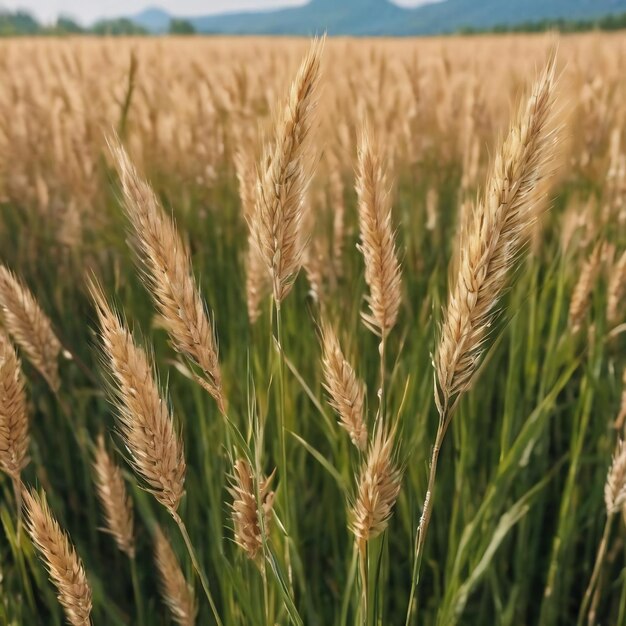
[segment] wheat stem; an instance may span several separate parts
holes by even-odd
[[[216,622],[217,626],[223,626],[222,622],[216,607],[209,585],[206,575],[199,562],[194,548],[187,531],[186,525],[177,513],[173,512],[171,513],[179,529],[182,536],[193,566],[199,578],[205,594]]]

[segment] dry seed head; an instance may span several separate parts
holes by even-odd
[[[23,377],[20,362],[9,339],[0,330],[0,469],[6,473],[15,480],[19,480],[20,472],[28,463],[29,430]]]
[[[305,194],[311,178],[313,156],[309,138],[312,130],[320,63],[324,40],[315,39],[291,86],[287,103],[275,129],[274,142],[265,148],[257,182],[256,207],[250,222],[253,240],[270,276],[274,298],[278,307],[289,292],[302,264],[304,240],[302,229]]]
[[[198,380],[216,400],[223,413],[224,403],[217,345],[213,327],[193,275],[189,253],[177,230],[174,222],[164,211],[150,185],[140,177],[120,142],[112,139],[109,144],[123,188],[125,211],[132,225],[137,254],[144,271],[142,275],[158,307],[176,349],[196,363],[203,371],[204,377]]]
[[[107,452],[103,436],[99,434],[93,466],[95,472],[97,493],[105,515],[107,530],[114,538],[118,548],[132,559],[135,555],[135,549],[133,529],[133,508],[132,501],[127,492],[122,472]]]
[[[2,310],[4,325],[6,329],[27,356],[29,360],[42,375],[53,390],[57,391],[60,385],[58,370],[58,359],[61,348],[60,343],[53,331],[51,323],[28,288],[17,278],[15,274],[4,266],[0,264],[0,306]]]
[[[322,361],[325,382],[324,386],[330,397],[330,403],[340,418],[339,423],[347,431],[353,444],[361,451],[366,451],[368,435],[364,417],[365,384],[357,378],[354,370],[343,354],[339,341],[333,328],[330,324],[324,323],[322,327],[322,346],[323,350]]]
[[[365,264],[365,276],[370,292],[367,297],[370,313],[362,313],[363,319],[368,328],[384,336],[392,329],[396,322],[401,300],[401,278],[400,265],[396,256],[394,232],[392,221],[390,192],[381,152],[372,142],[367,130],[364,130],[358,152],[358,168],[356,185],[360,233],[360,249],[363,255]]]
[[[248,245],[245,258],[246,282],[246,302],[250,324],[255,324],[261,313],[261,302],[270,291],[270,282],[264,262],[255,243],[253,229],[248,230]],[[235,155],[235,164],[239,187],[239,193],[244,217],[250,223],[255,211],[256,193],[256,175],[255,166],[250,151],[238,149]]]
[[[380,535],[386,528],[400,490],[402,474],[395,464],[393,446],[393,433],[386,433],[380,422],[371,441],[367,457],[363,464],[359,478],[356,500],[351,510],[351,518],[350,527],[355,536],[360,547],[363,548],[366,542]]]
[[[569,309],[569,326],[572,333],[575,334],[581,329],[583,321],[588,310],[591,294],[600,268],[601,254],[601,246],[598,244],[590,256],[585,262],[580,272],[579,277],[573,291]]]
[[[41,496],[34,491],[24,489],[22,493],[26,515],[26,526],[33,543],[45,563],[51,579],[57,589],[59,601],[65,612],[68,622],[74,626],[89,626],[90,616],[92,605],[92,593],[81,561],[67,535],[61,528],[49,509],[45,496]]]
[[[605,503],[608,515],[612,515],[618,511],[626,501],[626,445],[624,445],[624,441],[620,440],[614,454],[612,463],[607,476],[604,492]]]
[[[458,253],[458,271],[450,290],[435,358],[435,364],[438,386],[436,398],[440,411],[448,404],[451,398],[465,391],[471,384],[496,315],[498,303],[507,284],[509,271],[519,257],[529,236],[538,199],[536,192],[538,183],[547,176],[556,140],[554,132],[550,130],[549,115],[553,105],[555,92],[555,59],[552,58],[535,86],[529,99],[519,110],[508,135],[495,159],[484,196],[473,208],[463,227]]]
[[[619,306],[622,301],[626,287],[626,251],[624,251],[612,269],[609,280],[607,295],[607,320],[613,325],[619,321]]]
[[[131,333],[122,323],[118,315],[111,310],[98,286],[92,283],[90,289],[96,307],[106,364],[109,368],[115,389],[115,400],[118,412],[119,429],[129,454],[129,460],[135,470],[147,484],[149,491],[174,515],[184,491],[185,463],[182,440],[176,431],[167,403],[161,396],[159,388],[154,377],[152,364],[144,350],[134,343]]]
[[[172,548],[169,542],[158,526],[155,530],[154,542],[155,560],[161,583],[161,594],[172,615],[175,622],[180,626],[194,626],[197,609],[193,588],[187,582]]]
[[[228,489],[233,498],[232,513],[235,541],[246,553],[249,559],[255,559],[263,546],[263,535],[269,536],[274,497],[274,492],[269,490],[274,473],[259,482],[258,487],[261,509],[260,513],[257,504],[256,481],[249,463],[243,459],[238,459],[234,465],[231,485]],[[263,525],[259,521],[262,514]]]

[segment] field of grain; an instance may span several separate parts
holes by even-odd
[[[626,410],[626,37],[592,34],[568,37],[536,36],[316,41],[260,38],[30,39],[0,40],[0,624],[37,625],[402,626],[626,625],[626,446],[621,446]]]

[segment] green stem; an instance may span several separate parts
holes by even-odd
[[[278,350],[278,392],[279,396],[278,409],[278,424],[280,447],[280,463],[281,483],[283,487],[281,490],[284,494],[283,503],[285,514],[285,519],[284,524],[287,537],[285,545],[285,559],[289,584],[292,596],[293,596],[293,577],[289,547],[291,527],[290,506],[290,498],[288,484],[288,474],[287,465],[286,442],[285,409],[285,388],[284,384],[285,374],[285,362],[283,348],[283,334],[281,308],[279,301],[275,301],[276,311],[276,339]]]
[[[585,592],[578,616],[577,625],[582,626],[587,611],[590,603],[593,592],[602,568],[608,545],[608,541],[615,513],[610,513],[607,517],[601,541],[598,550],[591,578],[588,586]]]
[[[130,560],[131,577],[135,602],[135,606],[138,622],[138,626],[144,626],[144,616],[142,595],[139,583],[136,561],[134,555]]]
[[[405,624],[408,626],[410,623],[416,589],[419,582],[419,578],[421,563],[423,555],[426,537],[432,512],[433,494],[435,483],[438,461],[440,451],[450,418],[451,412],[444,406],[440,415],[439,423],[434,445],[432,450],[430,468],[426,492],[421,519],[416,533],[415,552],[411,586]]]
[[[223,626],[210,590],[207,577],[200,565],[186,528],[184,522],[176,512],[171,512],[172,515],[179,528],[194,568],[199,578],[213,614],[215,621],[218,626]]]

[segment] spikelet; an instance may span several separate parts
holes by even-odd
[[[161,594],[172,615],[173,620],[180,626],[194,626],[197,609],[193,588],[187,583],[178,561],[169,542],[161,530],[156,526],[154,540],[155,562],[158,570],[161,584]]]
[[[27,356],[29,360],[42,375],[53,390],[57,391],[60,385],[58,370],[58,359],[61,348],[60,342],[53,331],[51,323],[28,288],[17,278],[15,274],[4,266],[0,264],[0,306],[2,310],[5,328]]]
[[[112,535],[119,549],[133,559],[135,555],[135,548],[133,530],[133,510],[132,501],[127,492],[124,480],[120,469],[107,452],[103,436],[99,434],[93,466],[95,473],[97,494],[104,512],[108,532]]]
[[[224,412],[224,400],[217,345],[212,325],[193,275],[189,253],[178,232],[174,221],[166,215],[155,194],[147,182],[140,177],[120,142],[114,139],[109,144],[122,185],[124,196],[124,207],[133,229],[137,254],[144,270],[143,276],[161,314],[175,348],[193,361],[202,369],[205,377],[197,379],[216,400],[222,412]]]
[[[357,496],[351,510],[350,519],[350,527],[356,538],[359,546],[363,551],[365,543],[381,534],[386,528],[401,487],[402,474],[395,464],[393,457],[393,437],[391,433],[387,433],[380,422],[375,431],[366,459],[363,464],[359,478]]]
[[[604,490],[604,496],[607,513],[609,515],[616,514],[626,501],[626,446],[623,441],[619,440],[607,477]]]
[[[235,542],[245,551],[247,556],[252,560],[256,558],[263,545],[263,531],[268,537],[271,523],[274,497],[274,492],[270,490],[270,485],[273,478],[274,472],[268,477],[261,480],[258,486],[260,500],[262,511],[258,511],[255,479],[248,461],[239,458],[234,465],[231,486],[227,489],[233,498],[231,507],[234,530]],[[263,517],[263,529],[260,522],[260,513]]]
[[[573,291],[569,309],[569,316],[568,321],[570,330],[574,334],[579,332],[588,309],[591,294],[600,267],[601,255],[601,246],[598,244],[590,256],[585,262],[580,272],[579,277]]]
[[[370,313],[362,312],[362,317],[367,327],[385,337],[396,323],[401,299],[401,278],[400,265],[396,256],[391,210],[391,199],[382,157],[377,147],[373,145],[366,129],[362,135],[358,153],[358,168],[356,185],[360,233],[360,249],[363,255],[365,264],[365,277],[370,292],[367,297]]]
[[[607,294],[607,319],[609,323],[614,324],[618,322],[620,318],[619,313],[619,305],[621,304],[626,288],[626,251],[624,251],[612,269],[609,279]]]
[[[365,384],[358,379],[352,367],[343,354],[339,341],[333,328],[329,323],[324,323],[322,327],[322,345],[323,351],[322,362],[325,381],[324,386],[330,396],[330,404],[339,416],[339,423],[347,431],[353,444],[361,451],[366,451],[368,434],[364,418],[364,408]]]
[[[151,363],[143,349],[136,345],[130,332],[108,305],[99,287],[91,282],[90,289],[96,307],[106,364],[109,368],[115,389],[115,397],[118,413],[118,424],[134,470],[139,474],[155,497],[174,516],[184,490],[185,462],[182,441],[177,433],[166,401],[161,398],[159,388],[155,380]]]
[[[314,40],[291,86],[288,101],[276,127],[272,145],[265,147],[257,182],[257,194],[255,211],[250,223],[253,239],[270,277],[274,298],[277,308],[289,292],[302,264],[304,240],[302,232],[302,224],[306,189],[310,183],[312,158],[309,137],[312,128],[321,56],[324,40]]]
[[[26,526],[33,543],[45,563],[51,579],[57,589],[59,601],[65,612],[68,622],[74,626],[89,626],[90,616],[92,605],[92,593],[81,561],[67,535],[61,528],[49,509],[45,496],[41,496],[34,491],[24,489],[22,494],[26,516]]]
[[[0,331],[0,468],[15,481],[19,481],[21,471],[28,463],[29,430],[24,383],[20,362],[8,338]]]
[[[467,219],[461,235],[458,253],[458,271],[450,290],[435,357],[435,366],[438,385],[436,399],[440,412],[445,409],[451,398],[465,391],[470,385],[485,347],[489,331],[493,324],[499,300],[508,281],[509,271],[521,253],[536,214],[535,207],[539,199],[535,192],[537,185],[547,174],[556,138],[549,128],[549,115],[554,101],[555,81],[555,59],[551,58],[526,104],[520,108],[508,136],[496,157],[483,199],[478,202]]]

